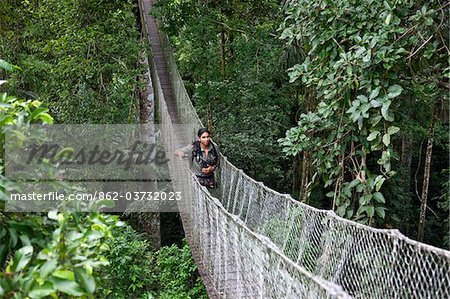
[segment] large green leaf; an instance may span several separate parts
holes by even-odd
[[[395,126],[390,126],[388,129],[388,134],[391,135],[395,134],[396,133],[400,130],[400,128]]]
[[[377,138],[377,136],[381,133],[378,131],[374,131],[372,132],[371,132],[367,138],[367,141],[372,141]]]
[[[42,113],[39,115],[39,119],[43,122],[49,124],[53,124],[53,117],[52,117],[47,113]]]
[[[49,260],[42,265],[40,271],[40,278],[43,279],[47,278],[49,274],[53,272],[53,271],[57,266],[57,261],[55,260]]]
[[[55,210],[51,210],[53,211],[49,211],[47,215],[48,218],[54,220],[58,220],[57,213],[57,211]]]
[[[105,235],[101,232],[96,230],[89,230],[85,235],[87,241],[93,241],[101,238]]]
[[[390,144],[390,135],[388,134],[384,134],[382,138],[383,143],[387,146],[391,145]]]
[[[373,206],[368,206],[366,212],[367,210],[367,214],[370,218],[374,216],[374,211],[375,211]]]
[[[61,279],[73,281],[75,280],[75,276],[73,272],[74,271],[66,270],[57,270],[52,273],[52,275],[55,277],[61,278]]]
[[[351,183],[350,181],[349,188],[352,188],[358,185],[358,183],[359,185],[361,181],[358,179],[354,179]]]
[[[13,262],[10,268],[11,272],[18,272],[22,270],[30,261],[32,257],[33,251],[33,247],[31,246],[25,246],[16,251],[13,260]]]
[[[389,98],[393,98],[397,97],[402,93],[403,89],[402,87],[396,84],[394,84],[388,88],[388,96]]]
[[[380,218],[384,219],[385,217],[385,209],[382,207],[377,207],[376,206],[375,211]]]
[[[384,119],[385,118],[387,121],[389,117],[388,113],[389,109],[389,108],[391,104],[391,101],[389,100],[384,102],[382,107],[381,109],[381,113]]]
[[[8,252],[8,246],[7,248],[6,244],[0,244],[0,267],[2,267],[6,260],[6,259]]]
[[[376,88],[375,89],[371,91],[369,98],[371,100],[375,99],[379,94],[380,90],[380,88],[378,87]]]
[[[94,277],[92,275],[88,275],[84,269],[80,268],[76,268],[75,271],[76,274],[79,281],[80,281],[81,285],[86,291],[87,292],[91,294],[94,293],[96,286]]]
[[[81,296],[84,294],[83,293],[79,286],[76,282],[55,277],[51,277],[50,280],[53,284],[55,288],[56,289],[61,292],[65,293],[72,296]]]
[[[338,207],[336,211],[336,214],[341,217],[343,217],[345,215],[346,211],[346,207],[343,205],[342,205]]]
[[[42,298],[51,295],[51,294],[56,292],[52,283],[47,281],[42,285],[38,285],[32,288],[30,292],[29,291],[28,296],[34,299],[35,298]]]
[[[2,59],[0,59],[0,69],[4,69],[8,71],[13,71],[17,69],[21,69],[20,68],[16,66],[9,63]]]
[[[376,177],[375,182],[375,190],[378,191],[380,190],[385,180],[385,179],[386,178],[381,175],[380,175]]]
[[[373,195],[373,197],[377,202],[381,203],[385,203],[385,199],[382,193],[378,192],[375,192]]]

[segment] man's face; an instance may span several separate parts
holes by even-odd
[[[205,132],[198,138],[202,145],[203,144],[205,146],[209,146],[210,140],[210,136],[208,132]]]

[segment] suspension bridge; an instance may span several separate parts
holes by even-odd
[[[333,211],[320,210],[294,200],[288,195],[279,193],[254,180],[230,163],[225,156],[221,158],[219,198],[213,197],[206,188],[201,186],[188,168],[187,162],[172,158],[169,165],[174,190],[183,190],[183,201],[179,208],[188,241],[210,298],[428,298],[450,298],[450,252],[409,239],[396,230],[377,229],[338,217]],[[173,155],[173,150],[190,143],[195,137],[196,129],[203,126],[187,94],[173,58],[170,47],[164,34],[158,30],[158,23],[150,14],[155,0],[139,0],[143,35],[150,43],[152,56],[149,62],[153,96],[156,101],[163,141],[168,155]]]

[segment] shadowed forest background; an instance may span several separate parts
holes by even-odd
[[[408,236],[444,248],[449,247],[449,126],[449,26],[448,1],[334,1],[228,1],[161,1],[157,13],[164,21],[164,27],[174,46],[179,67],[200,117],[213,130],[213,136],[233,163],[254,178],[281,192],[290,193],[300,200],[317,207],[334,210],[340,216],[381,228],[396,228]]]

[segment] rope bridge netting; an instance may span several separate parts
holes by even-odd
[[[230,298],[406,298],[450,298],[450,252],[409,239],[396,230],[376,229],[338,217],[333,211],[320,210],[294,200],[288,195],[279,193],[254,180],[230,163],[226,157],[221,157],[219,199],[213,197],[204,187],[200,186],[185,162],[173,158],[169,163],[174,189],[183,191],[183,204],[179,206],[180,212],[187,215],[188,223],[184,224],[192,234],[192,242],[199,248],[203,266],[220,296]],[[172,123],[154,65],[152,65],[155,97],[158,101],[162,135],[168,155],[173,156],[173,150],[194,140],[196,131],[202,124],[187,94],[166,38],[160,33],[171,80],[174,95],[181,123],[190,125],[179,126]]]

